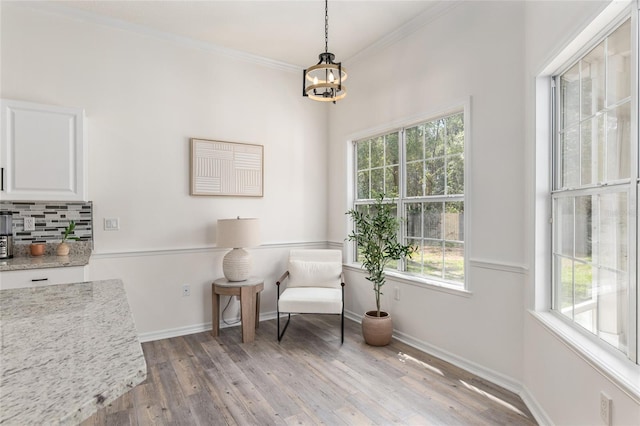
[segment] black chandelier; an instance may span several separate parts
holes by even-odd
[[[341,62],[334,62],[335,55],[328,52],[328,0],[325,0],[325,51],[319,55],[319,62],[303,71],[303,96],[318,101],[335,103],[346,96],[346,87],[342,84],[347,78],[346,70],[342,67]]]

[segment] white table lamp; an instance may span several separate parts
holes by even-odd
[[[221,219],[217,221],[217,246],[229,248],[233,249],[224,256],[223,261],[223,271],[224,275],[227,280],[236,282],[246,280],[249,276],[251,264],[251,258],[248,252],[243,248],[258,246],[260,243],[260,236],[259,219],[255,218],[238,218],[234,219]]]

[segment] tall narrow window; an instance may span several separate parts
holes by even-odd
[[[394,263],[391,267],[396,270],[456,286],[464,286],[465,257],[464,252],[464,203],[465,137],[463,112],[458,112],[409,127],[398,129],[380,136],[355,141],[356,175],[356,192],[355,209],[366,209],[378,194],[385,194],[388,199],[396,204],[397,215],[403,222],[401,237],[403,243],[414,245],[418,250],[405,262]]]
[[[631,22],[627,20],[611,32],[580,59],[554,78],[557,93],[553,158],[554,175],[552,195],[553,215],[552,237],[553,277],[553,310],[578,327],[591,333],[629,356],[629,346],[637,341],[631,335],[630,318],[635,318],[635,304],[630,300],[632,287],[637,285],[634,271],[637,266],[637,259],[630,259],[630,248],[637,244],[636,236],[629,231],[635,229],[636,193],[638,166],[632,159],[631,143],[638,143],[631,130],[632,92],[632,79]]]

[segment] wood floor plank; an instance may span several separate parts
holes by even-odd
[[[84,425],[340,425],[526,425],[536,425],[535,420],[521,399],[511,392],[437,358],[397,341],[385,347],[370,347],[363,342],[359,324],[346,320],[345,325],[345,342],[340,345],[340,320],[338,316],[300,315],[294,317],[282,341],[276,341],[276,320],[261,322],[254,342],[242,344],[240,326],[223,328],[216,339],[208,332],[144,343],[143,348],[148,368],[147,380],[85,421]]]

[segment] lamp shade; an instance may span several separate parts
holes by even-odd
[[[259,219],[255,218],[238,218],[234,219],[219,219],[217,222],[217,246],[227,248],[239,248],[252,247],[260,245],[260,234]]]

